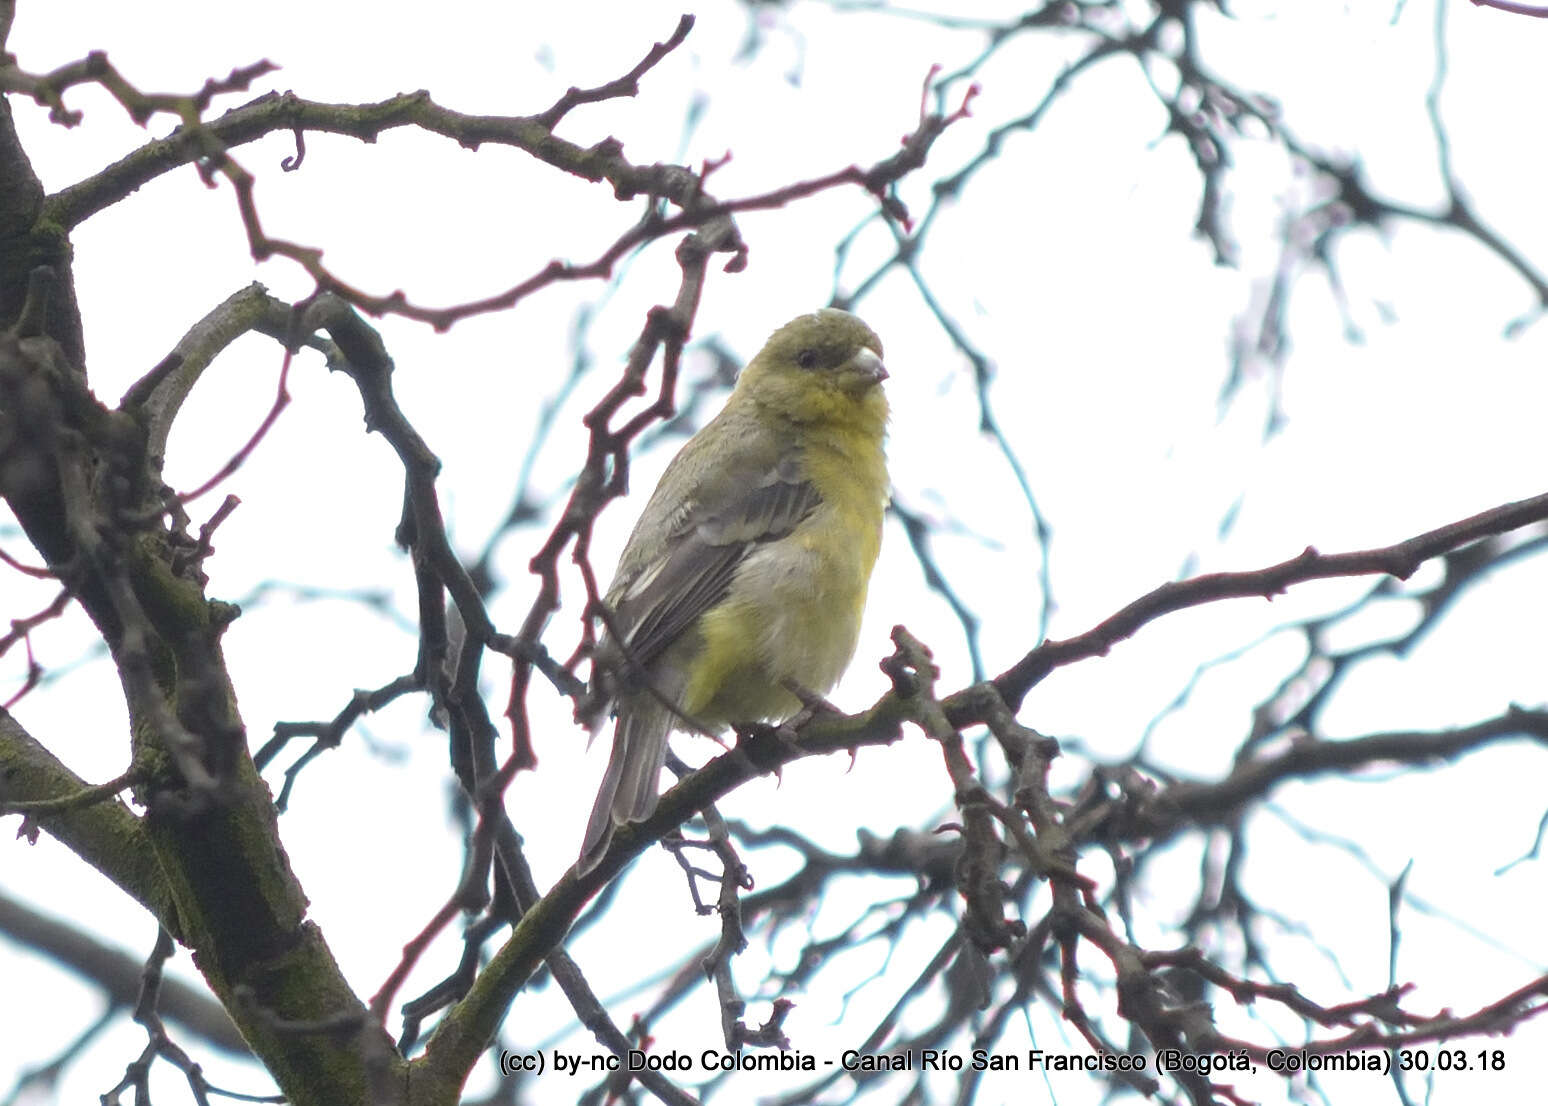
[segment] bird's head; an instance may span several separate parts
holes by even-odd
[[[839,309],[827,308],[798,317],[777,330],[742,372],[736,388],[761,406],[790,421],[800,423],[874,424],[878,432],[885,423],[888,408],[880,383],[889,376],[882,362],[882,345],[878,336],[860,318]]]

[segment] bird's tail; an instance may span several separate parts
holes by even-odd
[[[594,867],[606,850],[615,826],[644,820],[652,814],[657,804],[659,775],[664,764],[673,717],[671,711],[649,693],[640,693],[619,701],[617,721],[609,762],[589,817],[578,872],[583,875]]]

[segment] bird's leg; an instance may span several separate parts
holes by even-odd
[[[788,740],[794,741],[796,731],[819,714],[842,714],[840,710],[828,700],[799,685],[796,681],[786,678],[781,684],[803,703],[802,709],[780,727],[781,734]],[[850,770],[854,767],[859,747],[850,747]]]
[[[820,714],[842,714],[839,709],[823,697],[802,686],[796,681],[787,677],[781,681],[782,686],[793,694],[803,705],[801,710],[781,725],[781,729],[786,730],[789,736],[793,738],[795,732]]]

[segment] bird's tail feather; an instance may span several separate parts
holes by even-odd
[[[673,717],[672,712],[649,694],[641,694],[620,703],[611,754],[588,821],[579,867],[581,875],[591,870],[606,850],[615,826],[647,819],[656,808],[660,770],[664,764]]]

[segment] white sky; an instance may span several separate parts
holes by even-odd
[[[1325,281],[1313,273],[1296,286],[1285,391],[1286,431],[1260,446],[1269,389],[1261,374],[1223,416],[1216,411],[1232,321],[1269,279],[1285,169],[1270,149],[1243,150],[1232,217],[1243,247],[1240,269],[1219,269],[1191,238],[1197,178],[1132,64],[1103,68],[1033,136],[1018,134],[933,232],[923,262],[934,291],[997,362],[993,398],[1053,528],[1054,638],[1078,632],[1181,570],[1252,569],[1315,544],[1326,552],[1387,543],[1541,488],[1544,328],[1503,341],[1504,326],[1532,308],[1530,289],[1472,241],[1407,225],[1350,242],[1338,255],[1363,342],[1348,343]],[[22,3],[8,48],[34,73],[100,48],[142,88],[181,91],[262,56],[284,67],[263,85],[319,100],[364,101],[422,87],[459,111],[520,114],[625,71],[675,24],[677,9],[657,3],[548,5],[269,4],[232,10],[191,3]],[[1350,783],[1281,789],[1276,806],[1367,848],[1379,878],[1264,816],[1252,832],[1266,859],[1247,882],[1263,907],[1306,919],[1344,972],[1288,940],[1280,967],[1328,1003],[1386,985],[1386,882],[1414,859],[1409,892],[1461,914],[1508,951],[1409,911],[1400,974],[1419,983],[1414,1009],[1474,1008],[1541,972],[1541,866],[1491,874],[1526,848],[1542,809],[1540,759],[1506,748],[1388,787]],[[615,134],[637,162],[734,157],[712,180],[719,196],[740,195],[888,154],[914,121],[921,78],[934,61],[955,68],[979,49],[978,36],[800,3],[764,22],[769,42],[753,63],[733,64],[748,18],[731,3],[705,6],[687,46],[648,75],[637,100],[576,110],[561,131],[578,142]],[[393,131],[373,146],[312,135],[302,172],[282,175],[283,135],[240,149],[270,233],[326,247],[329,265],[365,288],[445,304],[506,288],[555,257],[590,258],[638,212],[506,149],[471,153],[436,138]],[[369,995],[455,881],[461,849],[439,816],[449,774],[417,701],[386,711],[363,729],[399,759],[365,756],[361,731],[306,770],[283,826],[293,863],[349,977]],[[256,455],[223,487],[244,501],[218,534],[210,594],[235,600],[267,580],[392,590],[398,610],[412,613],[412,579],[391,538],[402,482],[384,441],[363,435],[354,388],[308,359],[292,375],[294,402]],[[897,273],[859,308],[887,342],[894,482],[901,502],[966,529],[937,543],[963,598],[984,617],[985,663],[997,671],[1036,643],[1037,559],[1013,477],[977,426],[972,380]],[[1420,95],[1430,80],[1432,5],[1368,6],[1301,2],[1206,25],[1208,50],[1239,84],[1279,92],[1295,133],[1325,149],[1359,152],[1378,192],[1421,206],[1442,199]],[[571,313],[602,291],[561,287],[442,336],[396,319],[383,322],[403,406],[445,463],[440,489],[459,547],[475,553],[505,512],[539,405],[567,365]],[[248,258],[229,189],[207,190],[188,168],[88,222],[74,238],[93,388],[113,400],[212,305],[255,278],[286,298],[308,291],[293,267]],[[1541,561],[1500,572],[1405,663],[1367,664],[1326,717],[1331,736],[1469,722],[1542,697],[1543,631],[1521,600],[1548,585]],[[1481,215],[1539,263],[1548,265],[1548,224],[1540,216],[1543,153],[1532,106],[1544,101],[1543,25],[1455,4],[1448,26],[1453,68],[1443,102],[1457,169]],[[1028,698],[1025,721],[1121,757],[1198,663],[1362,590],[1330,584],[1169,618],[1104,659],[1061,672]],[[260,744],[275,720],[332,716],[354,688],[380,685],[412,664],[413,637],[355,605],[277,597],[245,614],[225,640],[250,734]],[[830,295],[833,240],[870,210],[857,190],[742,220],[750,269],[711,277],[696,328],[748,357],[772,328]],[[827,847],[852,848],[856,829],[932,824],[947,793],[936,750],[915,738],[857,761],[807,762],[741,791],[726,812],[756,821],[794,820]],[[515,781],[508,801],[542,882],[572,861],[601,760],[557,709],[538,717],[539,770]],[[189,488],[218,467],[268,409],[280,360],[272,342],[247,338],[196,389],[171,444],[168,479]],[[1152,755],[1181,771],[1220,773],[1252,709],[1294,662],[1294,642],[1282,634],[1217,673],[1153,736]],[[856,664],[834,699],[856,708],[880,694],[888,627],[901,620],[936,649],[948,688],[971,678],[959,632],[894,529],[889,531]],[[88,779],[106,779],[124,768],[123,712],[111,670],[98,661],[20,704],[17,717]],[[0,847],[0,888],[98,927],[137,956],[150,950],[154,927],[103,880],[47,841]],[[84,1027],[97,1007],[93,989],[23,950],[0,944],[0,976],[49,1001],[0,1003],[0,1088]],[[667,242],[639,258],[588,336],[598,370],[569,402],[535,484],[555,496],[580,455],[577,419],[621,362],[649,307],[676,290]],[[921,214],[934,173],[974,155],[989,127],[1023,112],[1075,48],[1027,39],[986,65],[973,119],[951,130],[902,195]],[[67,185],[146,139],[100,91],[70,93],[86,122],[69,133],[17,100],[18,125],[48,189]],[[828,992],[804,995],[787,1028],[799,1047],[823,1055],[857,1044],[906,983],[906,969],[861,987],[843,1011]],[[713,921],[693,918],[670,858],[656,851],[639,864],[617,906],[651,912],[649,941],[683,948],[713,938]],[[1548,1037],[1536,1024],[1505,1042],[1510,1072],[1440,1077],[1432,1103],[1511,1099]],[[81,1101],[108,1089],[144,1039],[126,1020],[97,1042],[61,1083],[60,1101]],[[530,601],[530,533],[502,545],[499,621],[511,627]],[[657,1028],[663,1047],[717,1047],[709,995]],[[599,992],[611,996],[636,974],[593,934],[573,947]],[[82,654],[78,614],[35,636],[42,662],[62,666]],[[637,508],[634,499],[607,512],[594,561],[605,574]],[[264,1077],[190,1041],[216,1081],[261,1093]],[[507,1027],[564,1023],[553,989],[520,1001]],[[51,593],[1,576],[0,602],[12,618],[37,609]],[[456,941],[441,942],[402,993],[418,994],[456,959]],[[889,243],[874,227],[844,271],[849,288]],[[893,954],[906,966],[946,935],[940,917]],[[880,949],[854,954],[841,968],[856,985],[879,967]],[[1334,1101],[1387,1091],[1352,1077],[1326,1082]],[[649,490],[669,450],[639,459],[634,490]],[[684,107],[702,94],[709,108],[683,148]],[[1022,1099],[1023,1083],[988,1083],[983,1102]],[[1268,1029],[1220,1010],[1231,1031],[1265,1040]],[[1185,887],[1198,871],[1193,849],[1170,856]],[[1228,541],[1214,527],[1238,496],[1245,504]],[[1059,1102],[1083,1102],[1099,1085],[1063,1082]],[[1039,1014],[1030,1032],[1057,1048],[1061,1028]],[[1282,1085],[1265,1076],[1240,1086],[1273,1102]],[[1177,909],[1153,878],[1157,925]],[[572,1101],[575,1088],[556,1082],[533,1100]],[[489,662],[491,703],[503,704],[502,666]],[[761,886],[784,874],[779,857],[761,861]],[[573,640],[570,613],[555,621],[554,646]],[[9,687],[23,671],[14,650],[0,664]],[[169,1102],[186,1093],[163,1073],[156,1092]],[[620,1023],[645,1000],[612,1004]],[[839,925],[841,901],[812,924]],[[755,980],[756,945],[739,971]]]

